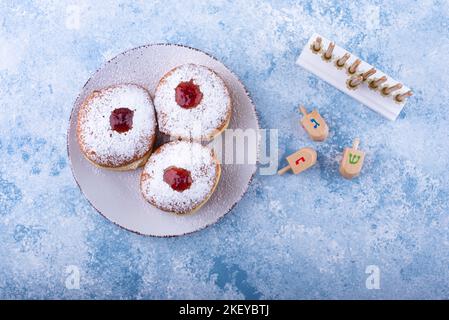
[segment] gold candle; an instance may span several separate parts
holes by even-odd
[[[399,83],[390,87],[387,87],[383,88],[382,92],[383,94],[388,95],[392,93],[394,91],[398,90],[402,88],[402,84]]]
[[[356,59],[348,69],[348,72],[352,74],[354,74],[357,70],[358,66],[360,65],[361,61],[360,59]]]

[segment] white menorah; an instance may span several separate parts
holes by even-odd
[[[408,97],[412,96],[412,91],[407,87],[378,70],[366,62],[342,48],[335,45],[335,43],[317,34],[314,34],[303,49],[296,63],[375,111],[390,120],[395,120],[405,105]]]

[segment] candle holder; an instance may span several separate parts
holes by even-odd
[[[395,80],[373,66],[318,34],[314,34],[309,40],[297,60],[296,63],[360,102],[390,120],[395,120],[408,100],[413,94],[410,88]]]

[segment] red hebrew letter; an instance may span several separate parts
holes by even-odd
[[[295,163],[297,165],[299,165],[299,162],[302,162],[300,161],[305,162],[305,158],[304,157],[300,157],[302,158],[297,159]]]

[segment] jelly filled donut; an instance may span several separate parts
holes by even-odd
[[[141,181],[140,185],[143,196],[149,203],[162,210],[179,214],[191,213],[197,210],[207,201],[214,191],[218,183],[221,173],[221,167],[212,150],[196,142],[178,141],[174,141],[165,144],[158,148],[151,156],[145,166],[141,176]]]
[[[145,163],[151,153],[155,137],[156,123],[154,107],[148,91],[138,85],[130,84],[121,84],[94,91],[82,104],[78,112],[77,137],[82,152],[88,160],[99,167],[121,171],[135,169]]]
[[[159,130],[164,133],[171,136],[185,139],[209,141],[222,132],[228,126],[231,115],[231,98],[224,82],[215,72],[206,67],[193,64],[186,64],[175,68],[168,72],[160,81],[156,89],[154,102],[158,120]]]

